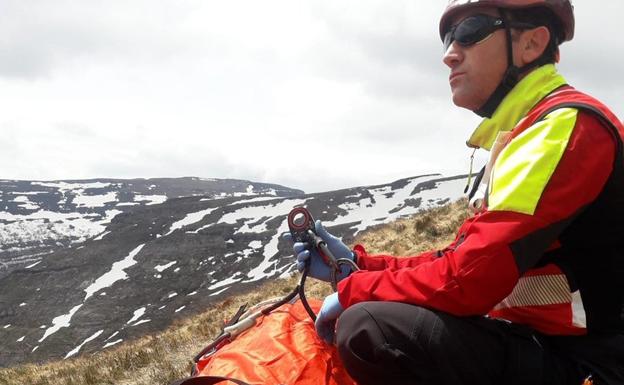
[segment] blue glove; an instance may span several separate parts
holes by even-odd
[[[336,292],[326,297],[319,312],[315,323],[315,327],[318,335],[325,341],[330,344],[334,342],[336,320],[344,310],[338,299],[338,293]]]
[[[299,272],[303,271],[308,260],[310,260],[310,265],[309,276],[316,278],[323,281],[331,282],[331,272],[332,268],[326,263],[316,249],[306,242],[297,242],[293,244],[294,253],[297,257],[297,268]],[[341,259],[345,258],[354,260],[354,253],[338,238],[330,234],[323,226],[320,220],[315,221],[315,230],[317,235],[324,240],[330,250],[336,259]],[[337,280],[339,281],[349,275],[353,270],[347,265],[341,265],[341,271],[337,276]],[[292,237],[290,233],[285,233],[281,238],[292,241]]]

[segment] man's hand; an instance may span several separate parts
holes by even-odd
[[[325,341],[330,344],[334,342],[335,334],[335,325],[337,319],[344,310],[338,299],[338,293],[334,293],[326,297],[319,312],[315,323],[315,327],[318,335]]]
[[[297,268],[299,272],[303,271],[308,261],[310,265],[309,276],[328,282],[331,282],[331,272],[332,268],[325,262],[323,258],[315,248],[307,242],[297,242],[293,244],[293,249],[297,259]],[[316,233],[325,243],[336,259],[347,259],[354,260],[354,253],[338,238],[329,233],[323,226],[320,220],[315,221],[315,229]],[[347,265],[341,265],[341,271],[337,276],[337,282],[349,275],[353,270]],[[282,238],[286,240],[292,241],[292,237],[290,233],[284,233]]]

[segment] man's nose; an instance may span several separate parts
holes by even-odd
[[[463,59],[463,53],[461,48],[456,42],[452,42],[448,47],[445,52],[443,58],[443,63],[447,65],[449,68],[453,68],[457,66]]]

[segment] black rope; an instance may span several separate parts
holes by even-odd
[[[294,289],[297,290],[301,301],[304,308],[314,323],[316,320],[316,315],[310,306],[305,294],[305,283],[309,270],[309,264],[307,264],[302,274],[299,285]]]
[[[193,361],[196,363],[205,355],[210,352],[217,349],[220,344],[226,340],[230,338],[230,333],[222,333],[213,341],[203,349],[194,357]]]
[[[297,286],[292,292],[285,297],[279,301],[261,310],[262,315],[267,315],[272,312],[272,311],[289,302],[295,297],[296,297],[299,292],[299,286]]]

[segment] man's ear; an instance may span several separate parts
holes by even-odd
[[[520,45],[521,53],[520,57],[523,62],[523,65],[534,61],[541,56],[548,46],[550,39],[550,32],[548,28],[544,26],[541,26],[536,28],[524,31],[520,40]]]

